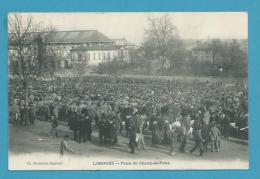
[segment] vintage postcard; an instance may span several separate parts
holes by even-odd
[[[248,16],[246,12],[144,12],[132,13],[128,12],[62,13],[8,13],[8,80],[9,135],[9,170],[202,170],[249,169],[248,118]]]

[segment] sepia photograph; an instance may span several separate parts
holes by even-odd
[[[248,14],[244,12],[102,12],[60,13],[56,12],[40,13],[9,13],[7,18],[8,30],[8,129],[8,170],[224,170],[249,170],[248,79]]]

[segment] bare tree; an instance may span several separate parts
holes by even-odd
[[[217,39],[213,39],[210,44],[210,46],[212,54],[212,61],[209,65],[216,69],[218,71],[217,72],[221,69],[220,73],[221,72],[226,73],[230,75],[233,74],[239,74],[236,72],[240,71],[241,73],[242,74],[246,74],[247,60],[247,52],[242,51],[240,45],[235,39],[231,42],[222,42],[221,40]]]
[[[8,16],[8,19],[9,47],[8,60],[11,72],[17,79],[23,90],[25,104],[26,108],[28,105],[29,91],[29,87],[32,82],[41,75],[41,71],[44,55],[43,57],[44,52],[42,44],[43,42],[41,36],[44,32],[49,29],[43,27],[42,23],[36,23],[30,15],[26,16],[19,14],[12,14]]]
[[[172,53],[173,47],[173,43],[172,42],[176,40],[174,39],[179,39],[178,37],[178,33],[177,29],[172,23],[170,18],[167,14],[163,16],[158,18],[150,18],[148,19],[149,23],[149,28],[145,30],[147,35],[144,44],[145,45],[146,53],[150,53],[150,57],[155,58],[160,60],[162,65],[162,70],[164,69],[167,64],[169,64],[169,59]]]

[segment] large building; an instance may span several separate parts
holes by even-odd
[[[86,60],[89,65],[96,66],[103,62],[117,58],[124,60],[128,60],[128,48],[129,44],[134,45],[128,42],[124,39],[125,43],[119,44],[115,40],[111,39],[100,32],[96,30],[82,30],[78,31],[60,31],[52,32],[51,35],[46,34],[45,44],[46,42],[50,48],[56,48],[57,55],[60,61],[60,66],[63,68],[69,68],[73,66],[73,64],[82,62],[82,60]]]
[[[81,60],[86,60],[89,65],[97,66],[98,64],[107,60],[117,59],[126,60],[129,58],[128,49],[135,45],[124,39],[117,39],[115,40],[111,39],[97,30],[77,30],[75,31],[59,31],[45,32],[40,34],[41,41],[45,44],[46,48],[46,54],[49,51],[53,51],[56,57],[56,63],[58,67],[63,68],[72,68],[74,63],[79,63],[83,61]],[[12,34],[9,34],[9,50],[11,50],[13,45],[15,45],[12,40]],[[35,37],[34,33],[31,33],[33,37],[34,39]],[[36,36],[39,37],[39,35]]]

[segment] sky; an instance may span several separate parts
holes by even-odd
[[[167,13],[128,13],[124,12],[120,13],[99,13],[30,13],[36,21],[41,22],[46,25],[51,24],[58,30],[98,30],[107,36],[112,39],[125,38],[129,41],[138,44],[142,43],[144,36],[144,29],[148,29],[148,23],[147,19],[150,17],[160,17]],[[167,12],[172,22],[178,29],[180,37],[184,39],[205,39],[209,38],[232,39],[247,39],[248,35],[248,18],[247,13],[243,12],[222,13],[218,12],[188,13],[184,12],[172,13]],[[26,17],[29,13],[23,13],[22,15]]]

